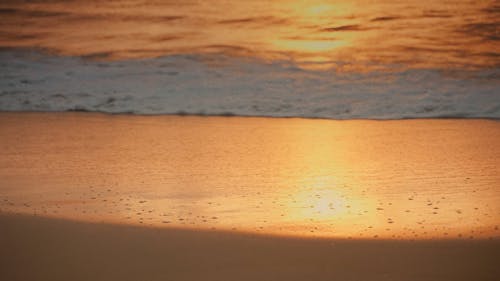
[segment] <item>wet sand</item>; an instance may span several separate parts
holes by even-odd
[[[4,214],[0,216],[0,280],[243,280],[395,280],[399,281],[412,280],[496,280],[500,274],[498,263],[500,259],[500,240],[462,240],[418,241],[360,240],[288,238],[214,231],[196,231],[176,229],[160,229],[120,225],[75,222],[67,220]]]
[[[147,226],[232,231],[294,236],[370,239],[433,239],[437,238],[484,239],[500,237],[500,162],[500,122],[489,120],[418,120],[380,121],[358,120],[348,121],[225,117],[108,115],[88,113],[0,113],[0,211],[92,222],[101,222]]]

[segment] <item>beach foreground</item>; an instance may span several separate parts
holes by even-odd
[[[282,238],[260,235],[240,234],[225,232],[150,228],[120,225],[86,223],[21,215],[0,215],[0,230],[0,280],[354,280],[496,280],[500,274],[498,263],[500,259],[500,240],[475,240],[465,241],[451,240],[419,241],[357,240]]]
[[[500,225],[499,122],[490,120],[446,120],[348,121],[225,117],[108,115],[87,113],[0,113],[0,280],[353,280],[497,280],[500,273]]]

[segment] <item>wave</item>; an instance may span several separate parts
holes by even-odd
[[[472,71],[462,70],[405,69],[395,66],[385,66],[383,71],[374,71],[363,73],[304,69],[289,61],[282,60],[270,62],[250,58],[234,57],[218,54],[165,56],[160,58],[118,61],[98,61],[75,57],[55,56],[33,51],[3,50],[0,54],[0,111],[85,111],[109,113],[205,115],[289,117],[341,119],[395,119],[418,118],[500,118],[499,68]]]

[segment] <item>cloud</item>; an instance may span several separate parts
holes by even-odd
[[[369,30],[370,28],[359,26],[361,25],[342,25],[344,26],[330,27],[321,29],[321,31],[330,32],[334,32],[351,31],[360,31]]]
[[[283,24],[288,23],[288,20],[269,16],[265,17],[255,17],[239,18],[223,20],[216,22],[219,24],[227,24],[231,25],[232,24]]]
[[[401,17],[397,16],[381,16],[383,17],[378,17],[371,19],[371,23],[372,22],[389,21],[401,19]]]
[[[463,25],[459,31],[467,34],[468,36],[479,37],[486,41],[496,41],[500,40],[500,22],[480,22],[467,24]]]

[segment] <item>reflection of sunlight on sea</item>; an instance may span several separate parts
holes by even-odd
[[[270,234],[303,236],[416,239],[425,238],[477,238],[500,237],[499,224],[500,204],[498,162],[500,151],[497,144],[500,132],[497,121],[480,120],[339,121],[293,119],[151,116],[117,116],[86,114],[43,114],[27,113],[20,115],[3,113],[0,129],[2,148],[0,164],[1,211],[27,213],[92,221],[102,221],[150,226],[232,230]]]
[[[338,67],[333,62],[351,63],[350,70],[368,70],[372,64],[402,64],[410,67],[427,68],[478,68],[498,66],[498,55],[496,51],[498,10],[495,1],[401,1],[339,0],[227,1],[223,0],[174,2],[168,1],[145,1],[141,0],[105,2],[98,5],[91,5],[86,1],[79,0],[65,3],[58,1],[41,1],[27,4],[20,1],[0,3],[1,17],[10,24],[0,26],[3,47],[32,47],[45,49],[66,55],[77,55],[100,60],[153,57],[175,54],[223,53],[228,55],[253,56],[269,60],[287,58],[304,68]],[[319,66],[313,66],[312,61],[316,61]]]

